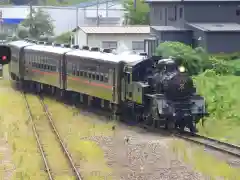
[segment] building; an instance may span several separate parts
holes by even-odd
[[[86,27],[79,27],[74,29],[73,32],[75,33],[74,37],[75,41],[75,44],[77,44],[80,46],[87,45],[91,47],[111,48],[116,49],[123,48],[123,50],[134,50],[137,52],[143,52],[144,50],[144,39],[146,39],[150,37],[150,27],[148,26],[114,26],[110,27],[102,26],[90,26]]]
[[[228,53],[235,52],[240,50],[240,0],[170,0],[146,0],[150,7],[150,21],[151,31],[160,41],[178,41],[193,45],[194,47],[198,46],[202,46],[209,52],[214,53],[223,52]]]
[[[124,18],[124,12],[121,6],[120,2],[115,0],[114,2],[107,0],[98,1],[100,2],[97,5],[92,2],[85,3],[85,5],[69,7],[44,6],[33,6],[34,10],[40,8],[49,14],[52,20],[53,24],[55,28],[54,31],[55,35],[59,35],[65,32],[70,31],[78,26],[97,25],[109,25],[113,26],[115,25],[119,26],[122,22]],[[30,10],[29,6],[0,6],[0,12],[2,12],[3,23],[2,27],[2,31],[8,32],[10,33],[14,33],[18,24],[26,18]]]
[[[94,0],[96,1],[91,1],[83,2],[75,6],[78,8],[84,9],[85,14],[84,23],[86,27],[86,25],[91,26],[104,25],[117,26],[121,25],[124,20],[124,8],[121,1],[117,0]]]

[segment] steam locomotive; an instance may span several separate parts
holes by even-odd
[[[133,52],[113,53],[110,49],[89,48],[87,45],[80,49],[77,45],[72,47],[68,46],[62,47],[58,44],[43,44],[42,42],[28,41],[15,41],[8,44],[11,49],[11,61],[9,65],[9,72],[12,80],[18,82],[24,87],[28,87],[37,92],[48,91],[53,95],[62,97],[67,96],[72,98],[76,101],[89,105],[93,104],[112,111],[114,115],[118,115],[151,126],[159,127],[163,126],[167,129],[173,129],[177,128],[183,131],[186,126],[193,132],[197,131],[195,125],[202,117],[206,115],[205,102],[204,98],[196,94],[196,90],[194,86],[193,81],[185,72],[184,67],[179,67],[173,59],[161,59],[161,57],[155,56],[149,57],[145,54],[137,54]]]

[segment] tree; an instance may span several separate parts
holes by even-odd
[[[73,34],[71,33],[73,32],[67,32],[63,33],[56,37],[55,40],[57,43],[69,43],[70,45],[71,41],[71,38]]]
[[[29,28],[27,28],[23,26],[20,25],[17,30],[17,36],[21,39],[27,38],[29,35]]]
[[[144,1],[142,0],[136,0],[136,10],[134,4],[134,0],[124,0],[124,4],[123,5],[125,9],[127,12],[125,14],[125,19],[127,22],[127,24],[136,25],[148,25],[149,23],[149,8],[148,4],[144,3]]]
[[[52,20],[48,13],[45,12],[40,9],[36,10],[38,11],[33,10],[32,13],[32,19],[30,13],[27,18],[27,19],[22,22],[21,25],[26,28],[29,28],[29,33],[32,38],[39,39],[40,36],[43,35],[53,35],[54,27],[52,23]]]
[[[171,56],[175,58],[177,63],[186,67],[187,72],[191,75],[196,75],[208,69],[212,69],[216,74],[226,75],[227,74],[233,74],[236,72],[236,68],[235,68],[226,61],[213,56],[210,56],[203,48],[199,47],[198,47],[194,49],[190,46],[187,45],[180,42],[163,42],[158,46],[156,50],[156,54],[163,57],[164,58],[168,58]]]

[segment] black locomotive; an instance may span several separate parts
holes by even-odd
[[[98,105],[102,108],[109,109],[115,114],[119,114],[127,119],[132,119],[137,122],[141,121],[149,125],[153,125],[157,127],[164,126],[169,129],[176,128],[184,129],[187,126],[193,133],[196,129],[195,124],[206,114],[204,98],[196,94],[196,90],[190,77],[184,73],[183,67],[178,67],[174,60],[170,59],[162,59],[159,57],[148,57],[143,54],[138,54],[131,52],[126,52],[118,54],[112,53],[109,49],[101,50],[98,48],[90,48],[86,46],[80,50],[77,46],[71,47],[61,47],[58,45],[50,45],[26,41],[17,41],[9,43],[12,52],[9,70],[12,80],[18,81],[21,85],[29,87],[35,91],[39,92],[48,90],[54,95],[63,96],[70,95],[74,100],[82,103]]]

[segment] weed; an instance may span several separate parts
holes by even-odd
[[[23,99],[20,93],[10,89],[5,80],[0,80],[0,112],[1,116],[0,127],[0,133],[1,137],[5,137],[11,149],[12,156],[11,157],[15,167],[12,178],[15,179],[22,179],[27,180],[33,177],[36,180],[40,180],[47,179],[46,174],[41,168],[42,166],[42,160],[37,148],[36,142],[34,136],[32,132],[31,125],[25,125],[28,118]],[[6,168],[11,165],[1,165]]]
[[[80,114],[76,117],[76,109],[72,108],[66,108],[66,106],[60,103],[56,103],[54,100],[46,99],[45,101],[48,106],[49,110],[52,114],[52,116],[61,136],[64,137],[64,140],[67,144],[68,148],[74,159],[77,164],[80,164],[81,169],[80,170],[84,177],[85,178],[90,180],[99,179],[104,179],[111,173],[111,169],[107,165],[105,160],[103,151],[96,142],[89,139],[89,137],[97,136],[102,138],[111,136],[113,133],[111,128],[114,124],[112,122],[108,123],[104,122],[105,123],[94,123],[92,118],[90,115],[86,116]],[[99,175],[93,174],[93,172],[98,172]],[[106,178],[110,180],[110,177]]]
[[[206,122],[203,128],[199,123],[198,128],[201,134],[216,138],[224,141],[228,141],[233,143],[240,144],[239,134],[240,126],[240,112],[238,107],[240,106],[240,98],[239,93],[240,85],[240,81],[239,77],[235,76],[220,76],[214,75],[210,76],[200,75],[195,78],[196,83],[198,92],[205,97],[208,105],[208,109],[210,116],[206,118]]]
[[[222,161],[217,159],[213,156],[204,151],[204,149],[198,146],[193,146],[190,144],[180,140],[173,140],[170,145],[170,147],[175,154],[177,154],[178,158],[179,158],[183,159],[186,163],[191,164],[194,169],[198,172],[200,172],[209,177],[212,179],[215,179],[221,177],[225,179],[231,179],[231,180],[240,178],[240,175],[239,168],[234,168]]]

